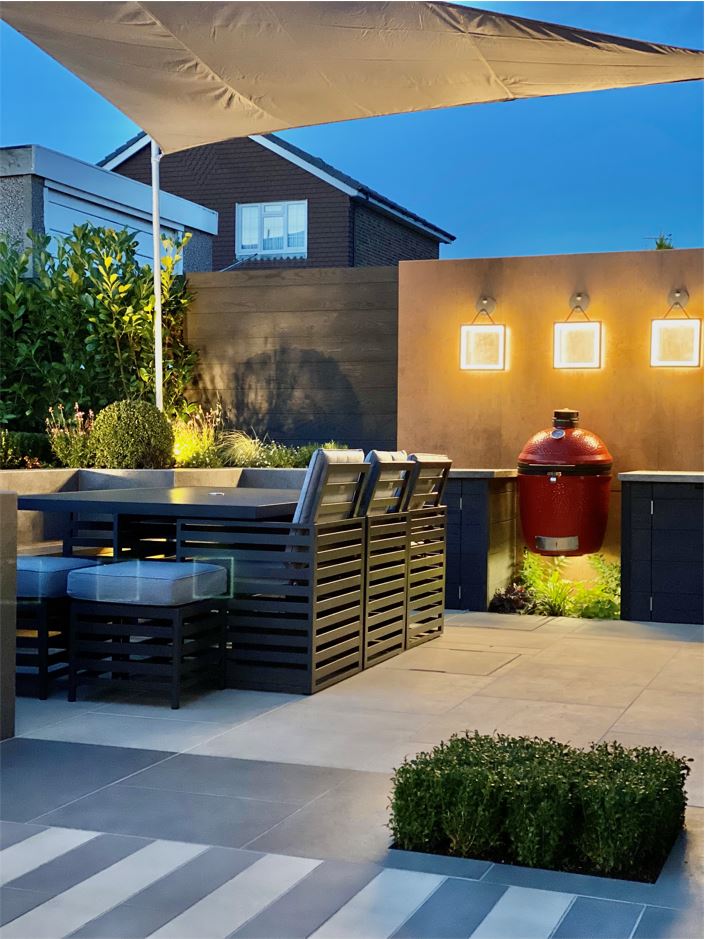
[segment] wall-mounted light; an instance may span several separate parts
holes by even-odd
[[[565,369],[601,368],[602,322],[590,320],[586,312],[589,305],[589,296],[585,293],[575,293],[570,299],[570,312],[565,321],[554,323],[554,367]],[[579,314],[585,319],[572,319]]]
[[[689,299],[688,291],[684,288],[670,290],[668,297],[669,307],[663,318],[651,320],[651,367],[699,367],[701,356],[701,320],[689,317],[685,309]],[[671,314],[677,312],[682,314],[683,318],[671,319]]]
[[[488,296],[482,296],[477,303],[477,313],[472,323],[461,326],[461,344],[460,365],[463,370],[504,370],[506,366],[506,326],[493,321],[492,314],[496,305],[495,299]],[[482,322],[476,322],[482,316],[487,318]]]

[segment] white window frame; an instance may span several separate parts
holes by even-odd
[[[308,246],[308,200],[276,200],[266,203],[236,203],[235,210],[235,255],[236,259],[259,258],[263,259],[292,258],[307,258]],[[284,228],[283,235],[284,245],[282,250],[263,249],[264,222],[265,208],[274,205],[283,205]],[[287,247],[287,223],[288,211],[290,206],[304,206],[305,210],[304,244],[302,248],[292,249]],[[241,248],[242,226],[242,211],[246,208],[257,208],[259,212],[258,235],[258,247],[256,251]]]

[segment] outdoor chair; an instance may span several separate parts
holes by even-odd
[[[447,511],[442,502],[452,462],[444,455],[419,453],[409,456],[414,465],[405,506],[408,512],[408,573],[406,649],[437,637],[443,632],[445,585]]]
[[[408,513],[403,511],[415,463],[409,460],[405,451],[383,451],[373,450],[365,457],[371,466],[363,497],[362,513],[366,515],[365,534],[365,564],[364,667],[370,667],[403,651],[405,647],[408,564],[407,540],[408,536]]]
[[[364,522],[359,513],[363,488],[371,468],[361,451],[317,450],[312,457],[293,518],[275,522],[180,521],[177,533],[178,558],[213,561],[224,565],[229,572],[227,677],[229,686],[310,694],[362,670]]]
[[[95,565],[99,562],[90,558],[71,558],[47,556],[17,555],[17,614],[16,647],[17,687],[19,693],[46,699],[53,684],[69,673],[69,602],[67,594],[67,577],[71,571]]]
[[[210,676],[217,680],[219,687],[225,687],[225,609],[222,597],[228,584],[224,568],[215,564],[130,560],[97,567],[75,570],[68,576],[67,591],[71,598],[70,615],[69,701],[75,701],[78,685],[105,682],[121,682],[143,690],[168,692],[173,710],[178,708],[182,689]]]

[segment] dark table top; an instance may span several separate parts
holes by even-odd
[[[293,515],[300,491],[291,489],[279,489],[226,487],[222,489],[214,487],[177,487],[173,488],[134,488],[25,495],[18,497],[18,509],[48,512],[64,512],[88,514],[136,515],[146,517],[197,518],[213,518],[243,520],[259,520],[287,517]]]

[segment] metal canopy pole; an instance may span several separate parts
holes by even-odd
[[[160,181],[159,164],[161,155],[158,144],[151,138],[152,224],[153,246],[153,280],[155,301],[154,312],[154,348],[155,370],[155,402],[158,409],[162,411],[164,407],[163,400],[163,360],[162,337],[162,304],[161,271]]]

